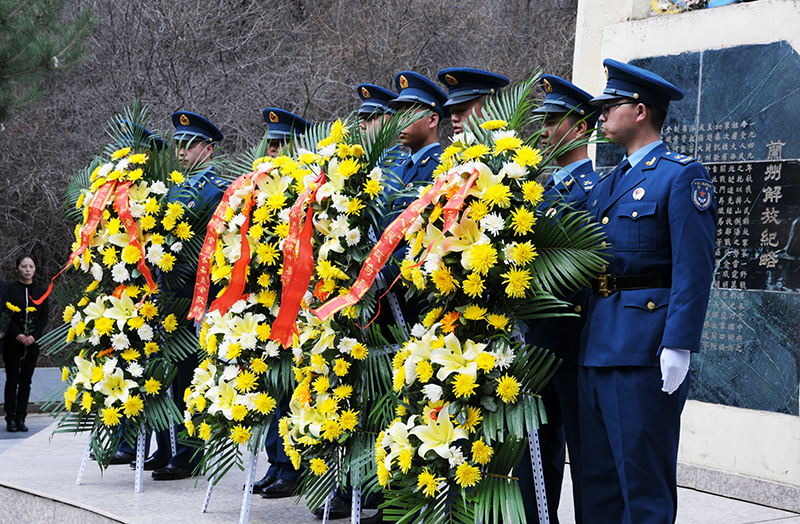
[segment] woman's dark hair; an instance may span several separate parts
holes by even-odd
[[[25,258],[30,258],[36,267],[36,265],[38,265],[36,260],[33,255],[29,254],[24,254],[16,258],[15,269],[19,267],[22,262]]]

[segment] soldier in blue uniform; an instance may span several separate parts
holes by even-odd
[[[365,83],[357,86],[357,92],[362,102],[357,112],[359,119],[359,124],[362,134],[374,140],[380,131],[383,125],[390,116],[397,113],[388,104],[399,95],[391,91],[373,84]],[[408,159],[408,155],[401,150],[398,143],[387,149],[381,161],[392,162],[391,170],[396,173],[398,177],[402,175],[405,163]]]
[[[474,113],[479,119],[483,116],[481,110],[485,103],[487,96],[494,95],[510,83],[509,79],[505,76],[474,68],[448,68],[440,71],[437,76],[440,82],[448,88],[448,99],[445,105],[450,111],[453,130],[456,134],[463,132],[469,116]]]
[[[305,134],[307,128],[311,127],[311,124],[301,117],[291,112],[281,109],[273,107],[263,109],[262,114],[264,121],[268,123],[268,129],[266,137],[268,141],[267,153],[269,156],[276,157],[281,149],[287,145],[291,138]]]
[[[526,343],[551,350],[563,362],[542,392],[548,423],[539,428],[539,435],[550,522],[558,523],[558,511],[565,464],[565,441],[569,450],[576,524],[582,524],[580,478],[580,441],[577,392],[578,358],[581,331],[584,324],[589,290],[582,290],[570,299],[572,306],[563,311],[579,315],[533,321],[528,323],[525,339]],[[589,192],[599,180],[588,155],[587,146],[583,144],[564,152],[565,146],[590,136],[596,125],[600,110],[588,104],[593,96],[564,79],[551,75],[542,75],[539,83],[546,95],[542,106],[533,112],[544,115],[542,145],[551,154],[556,154],[557,168],[545,186],[544,199],[566,203],[578,210],[585,209]],[[528,522],[538,522],[538,514],[534,491],[530,454],[525,452],[518,471]]]
[[[214,210],[221,200],[228,183],[216,175],[214,168],[210,163],[212,154],[217,144],[223,140],[223,134],[211,121],[197,114],[185,111],[177,111],[172,116],[172,122],[176,129],[173,138],[176,155],[187,177],[187,181],[169,194],[170,200],[183,202],[202,223],[199,230],[203,232]],[[153,480],[174,480],[189,477],[200,461],[201,455],[196,448],[178,443],[174,457],[171,452],[169,430],[156,433],[158,449],[144,464],[145,470],[153,470],[152,476]],[[192,354],[176,363],[177,373],[172,385],[173,398],[180,412],[185,412],[184,391],[190,386],[194,370],[198,364],[197,354]],[[180,299],[192,300],[197,264],[175,267],[184,280],[184,284],[178,289],[166,289]],[[178,329],[191,331],[194,337],[195,326],[183,326]],[[185,318],[189,309],[181,314],[177,314],[178,318]],[[201,441],[197,440],[198,448]]]
[[[284,391],[280,397],[268,430],[265,446],[270,466],[264,477],[253,484],[253,493],[260,493],[263,498],[282,498],[292,496],[299,489],[299,481],[303,471],[294,468],[290,459],[284,451],[283,440],[278,433],[278,422],[289,410],[291,391]],[[268,124],[267,138],[269,142],[268,154],[273,157],[277,155],[280,149],[284,148],[292,138],[303,135],[310,124],[298,115],[282,109],[269,107],[262,111],[263,118]]]
[[[400,132],[400,143],[410,149],[410,156],[403,164],[399,180],[390,181],[389,186],[395,191],[409,188],[416,183],[431,181],[433,172],[439,164],[439,158],[443,150],[438,141],[438,131],[440,122],[450,115],[445,105],[448,96],[431,81],[418,73],[404,70],[396,75],[395,82],[399,95],[388,104],[395,109],[405,109],[412,108],[424,115]],[[395,201],[393,218],[414,200],[410,198],[402,198]]]
[[[658,524],[674,522],[677,508],[676,468],[681,414],[689,388],[688,372],[691,352],[699,351],[703,324],[713,277],[716,215],[712,181],[706,169],[695,159],[668,151],[659,136],[670,102],[684,97],[679,89],[658,75],[626,63],[605,59],[607,83],[603,94],[591,102],[602,107],[599,119],[604,136],[624,146],[627,155],[609,176],[600,181],[590,193],[587,208],[593,219],[603,226],[611,255],[606,273],[594,283],[581,343],[579,382],[583,514],[594,523]]]

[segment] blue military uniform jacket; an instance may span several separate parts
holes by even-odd
[[[560,317],[533,321],[528,324],[528,330],[525,337],[526,343],[551,350],[557,357],[562,359],[564,365],[577,365],[581,331],[586,319],[586,305],[591,291],[585,288],[571,298],[572,306],[566,311],[579,314],[579,317]],[[562,180],[558,182],[548,183],[544,195],[545,200],[561,200],[576,209],[581,210],[585,209],[588,196],[592,188],[596,185],[600,178],[593,169],[591,160],[587,159],[577,166]]]
[[[615,275],[671,275],[671,287],[618,291],[605,298],[595,291],[590,295],[588,318],[582,335],[580,364],[589,367],[620,366],[657,366],[661,349],[665,347],[699,351],[703,324],[713,277],[716,224],[716,207],[710,175],[703,165],[691,158],[668,151],[664,144],[659,144],[625,174],[612,194],[610,177],[603,178],[590,194],[587,208],[592,218],[603,226],[613,258],[608,262],[607,271]]]
[[[400,179],[401,185],[393,190],[401,190],[408,189],[412,184],[432,181],[433,177],[433,173],[439,164],[439,158],[443,151],[440,145],[437,143],[427,149],[419,160],[409,167],[413,155],[408,156],[402,165],[396,169],[396,173]],[[402,198],[395,201],[394,206],[395,210],[393,216],[396,216],[415,199],[412,198]],[[396,181],[391,185],[398,185]]]
[[[206,227],[229,184],[225,179],[219,178],[212,166],[192,176],[176,190],[170,193],[169,200],[185,203],[191,212],[199,216],[196,224],[202,224],[201,228],[193,232],[205,239]],[[180,297],[189,298],[193,297],[195,278],[197,269],[196,265],[177,268],[186,278],[186,282],[177,293]],[[189,190],[183,193],[179,190]]]

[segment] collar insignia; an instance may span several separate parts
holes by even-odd
[[[655,163],[656,159],[655,155],[652,159],[646,162],[645,163],[647,167],[651,166]]]

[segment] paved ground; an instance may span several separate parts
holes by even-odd
[[[200,511],[207,484],[204,480],[187,479],[169,482],[154,482],[146,475],[143,493],[134,493],[133,485],[134,477],[133,470],[126,466],[112,466],[102,476],[94,462],[89,462],[80,487],[75,482],[88,435],[51,435],[55,426],[53,420],[46,415],[29,415],[27,423],[31,430],[27,433],[8,433],[0,425],[0,489],[11,493],[11,499],[0,506],[0,522],[72,522],[72,518],[46,517],[39,511],[40,519],[35,521],[31,510],[24,516],[9,513],[24,505],[32,509],[30,494],[74,508],[89,508],[99,519],[81,517],[74,522],[110,522],[143,523],[162,522],[194,524],[211,524],[237,522],[242,501],[243,472],[232,470],[215,488],[207,514]],[[800,524],[800,515],[686,489],[680,489],[678,524]],[[305,506],[291,499],[267,500],[258,497],[253,500],[250,523],[319,523]],[[572,524],[574,520],[571,508],[571,488],[567,474],[559,514],[562,524]],[[259,457],[258,478],[262,477],[267,465],[264,454]]]

